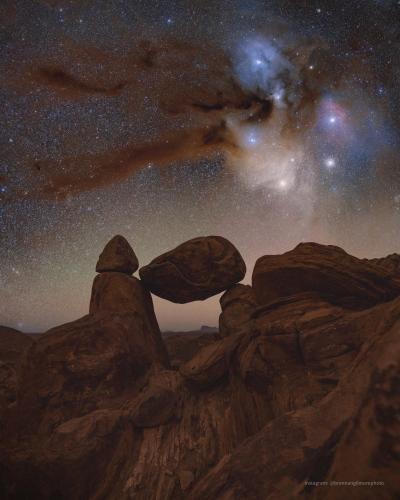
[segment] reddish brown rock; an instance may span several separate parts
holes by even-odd
[[[174,249],[156,258],[148,265],[141,268],[139,272],[142,280],[146,286],[152,293],[176,303],[185,303],[197,300],[203,300],[219,293],[243,279],[246,271],[245,263],[236,248],[227,240],[219,236],[210,236],[192,239],[180,245]]]
[[[227,349],[223,341],[217,341],[203,348],[189,361],[180,367],[180,372],[185,379],[200,387],[207,387],[212,385],[223,377],[228,371]]]
[[[400,277],[400,254],[392,254],[383,258],[363,259],[370,263],[382,268],[389,272],[393,277]]]
[[[133,274],[138,269],[139,265],[138,260],[133,250],[127,241],[123,236],[116,235],[107,243],[99,257],[96,267],[96,271],[100,273],[105,272],[118,272],[125,273],[129,275]]]
[[[134,277],[115,272],[100,273],[94,280],[91,295],[89,312],[94,315],[124,313],[136,314],[142,318],[147,318],[154,329],[158,327],[154,312],[152,299],[150,294],[143,286],[140,280]]]
[[[247,322],[238,314],[240,327],[217,341],[211,335],[204,346],[197,338],[178,342],[179,370],[168,369],[160,339],[153,328],[146,303],[151,299],[138,280],[113,278],[114,273],[106,273],[94,288],[91,315],[43,334],[22,356],[17,402],[5,411],[0,430],[0,496],[12,500],[26,497],[33,500],[110,498],[143,500],[224,499],[276,500],[282,498],[397,498],[400,493],[398,469],[399,425],[400,298],[362,310],[344,308],[316,290],[286,295],[246,311]],[[346,487],[316,488],[304,481],[361,480],[385,481],[384,488]],[[239,298],[250,290],[246,287],[235,287],[230,296]],[[226,311],[230,304],[228,292],[221,304]]]
[[[139,390],[146,381],[146,375],[152,367],[165,367],[169,364],[159,331],[150,328],[151,321],[146,317],[141,317],[135,314],[118,314],[112,315],[86,316],[74,322],[53,329],[42,335],[40,339],[28,349],[20,369],[18,388],[18,411],[28,427],[46,432],[68,419],[78,417],[102,407],[114,399]],[[46,412],[41,411],[45,404]]]
[[[0,411],[14,402],[16,398],[17,382],[17,373],[20,360],[24,352],[34,341],[30,336],[12,328],[0,326]]]
[[[202,500],[215,498],[261,500],[273,500],[281,498],[312,498],[318,500],[346,498],[357,500],[381,498],[390,499],[400,497],[400,481],[398,469],[400,434],[397,417],[400,403],[400,338],[398,334],[400,327],[400,303],[398,299],[392,304],[383,305],[365,315],[375,323],[375,329],[370,327],[370,335],[352,364],[342,368],[341,379],[337,387],[317,403],[283,414],[272,420],[257,433],[237,447],[233,453],[222,458],[218,464],[191,489],[188,500]],[[332,485],[331,481],[348,482],[348,485]]]
[[[224,293],[220,299],[222,311],[219,318],[219,332],[222,337],[224,337],[237,332],[249,321],[254,310],[258,304],[251,286],[239,284],[233,286]]]
[[[215,342],[219,337],[217,333],[204,333],[202,331],[172,332],[163,332],[163,339],[167,350],[172,367],[176,368],[192,359],[197,352],[202,348]]]
[[[140,427],[155,427],[166,423],[174,416],[177,400],[175,393],[167,388],[154,384],[149,384],[143,391],[136,400],[133,408],[130,413],[130,417],[135,426]]]
[[[151,370],[170,367],[168,357],[154,312],[151,295],[138,279],[119,272],[105,272],[96,277],[93,284],[89,315],[78,320],[52,329],[42,335],[28,350],[20,368],[18,388],[18,412],[23,415],[20,426],[46,432],[68,419],[80,417],[86,413],[94,411],[127,393],[134,395],[144,385]],[[47,408],[46,412],[40,411],[44,403]]]
[[[400,281],[395,279],[388,271],[369,262],[349,255],[345,251],[338,247],[313,243],[301,243],[294,249],[282,255],[269,255],[258,258],[253,271],[252,281],[255,294],[259,303],[264,304],[280,298],[304,292],[314,292],[334,303],[351,308],[366,308],[382,302],[388,301],[400,295]]]

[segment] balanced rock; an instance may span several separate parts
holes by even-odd
[[[243,279],[246,271],[246,266],[238,250],[225,238],[218,236],[196,238],[188,241],[154,259],[150,264],[141,268],[139,272],[143,282],[152,293],[176,303],[185,303],[197,300],[203,300],[219,293]]]
[[[138,269],[139,265],[138,260],[131,246],[123,236],[116,235],[107,243],[99,257],[96,267],[96,271],[100,273],[114,271],[124,273],[131,275]]]
[[[292,250],[281,255],[269,255],[259,258],[255,265],[252,278],[253,287],[259,304],[265,304],[281,298],[305,292],[315,292],[331,302],[350,308],[366,308],[382,302],[388,301],[400,295],[400,281],[384,268],[350,255],[339,247],[314,243],[301,243]]]
[[[399,453],[400,297],[359,311],[346,306],[372,303],[396,291],[396,277],[374,263],[357,260],[338,249],[308,244],[302,253],[314,253],[314,267],[297,248],[297,267],[288,256],[280,256],[293,272],[293,285],[278,265],[276,279],[282,274],[282,289],[271,279],[260,282],[271,296],[271,289],[281,292],[264,302],[259,289],[233,285],[221,299],[222,310],[234,331],[219,340],[211,333],[195,333],[184,339],[184,333],[164,335],[178,369],[171,371],[151,304],[151,295],[140,280],[119,272],[104,272],[95,280],[90,315],[42,334],[25,348],[12,349],[12,359],[16,360],[17,398],[0,414],[0,497],[12,500],[27,498],[34,500],[117,498],[123,500],[173,499],[236,499],[273,500],[287,498],[333,499],[400,498]],[[380,481],[375,487],[313,488],[314,482],[346,481]],[[328,295],[315,269],[334,285],[349,282],[349,287]],[[309,271],[314,280],[305,284],[295,282]],[[253,307],[253,292],[259,305]],[[249,310],[240,307],[248,301]]]
[[[225,292],[220,299],[222,311],[219,318],[219,334],[223,337],[236,333],[241,328],[250,320],[252,313],[257,306],[258,305],[253,290],[249,285],[237,284]]]

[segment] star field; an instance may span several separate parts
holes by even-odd
[[[338,245],[359,257],[374,257],[400,251],[400,205],[399,136],[400,1],[334,1],[161,1],[153,2],[120,0],[77,2],[62,0],[4,0],[0,7],[0,107],[2,115],[0,134],[0,280],[1,286],[0,323],[29,331],[40,331],[83,315],[87,310],[96,260],[105,243],[115,234],[123,234],[130,242],[142,265],[192,236],[219,234],[231,240],[242,253],[248,268],[247,283],[256,259],[263,254],[285,252],[304,240]],[[156,310],[162,329],[194,329],[203,324],[217,325],[218,298],[180,306],[155,298]]]

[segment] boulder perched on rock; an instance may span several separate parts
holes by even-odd
[[[267,255],[258,259],[255,265],[252,278],[253,286],[257,300],[261,305],[280,298],[304,292],[314,292],[334,303],[351,308],[360,308],[369,307],[382,302],[390,300],[400,295],[400,280],[396,279],[385,268],[347,254],[344,250],[336,246],[313,243],[301,243],[292,250],[281,255]]]
[[[176,303],[185,303],[197,300],[203,300],[219,293],[243,279],[246,269],[244,261],[236,248],[225,238],[218,236],[196,238],[188,241],[154,259],[150,264],[141,268],[139,272],[142,280],[146,286],[152,293]]]
[[[107,243],[99,257],[96,267],[96,271],[100,273],[105,272],[119,272],[131,275],[138,269],[139,265],[138,260],[133,250],[130,245],[124,237],[119,235],[116,235]]]
[[[259,303],[257,293],[275,283],[261,280],[258,289],[235,284],[221,297],[223,334],[193,332],[164,334],[176,370],[171,370],[152,307],[151,296],[140,280],[119,272],[104,272],[95,280],[89,316],[44,333],[26,349],[16,351],[18,388],[17,397],[0,415],[0,497],[10,500],[95,499],[147,500],[232,499],[275,500],[279,498],[350,499],[400,498],[400,480],[398,472],[400,432],[398,422],[400,375],[400,297],[369,307],[380,290],[394,290],[397,281],[380,266],[351,257],[338,249],[326,248],[327,257],[323,260],[324,247],[309,245],[310,258],[296,267],[284,256],[294,280],[299,279],[298,267],[313,271],[312,254],[317,268],[336,292],[330,296],[322,286],[295,286],[279,289],[274,299]],[[380,481],[378,486],[313,487],[329,481]],[[348,288],[336,290],[344,275],[351,282]]]
[[[249,285],[238,284],[230,288],[221,296],[220,301],[222,312],[219,318],[219,334],[223,337],[236,333],[239,330],[249,321],[252,313],[258,304],[253,289]]]

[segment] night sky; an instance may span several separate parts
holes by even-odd
[[[142,265],[193,236],[219,234],[231,240],[243,255],[248,268],[247,283],[257,256],[287,251],[303,240],[334,244],[359,257],[383,256],[400,250],[400,86],[400,2],[380,0],[315,1],[195,0],[190,1],[88,0],[0,0],[0,260],[0,324],[37,332],[86,314],[98,255],[110,237],[122,233],[130,242]],[[161,329],[196,329],[202,324],[216,325],[219,311],[218,296],[203,302],[178,305],[154,298]]]

